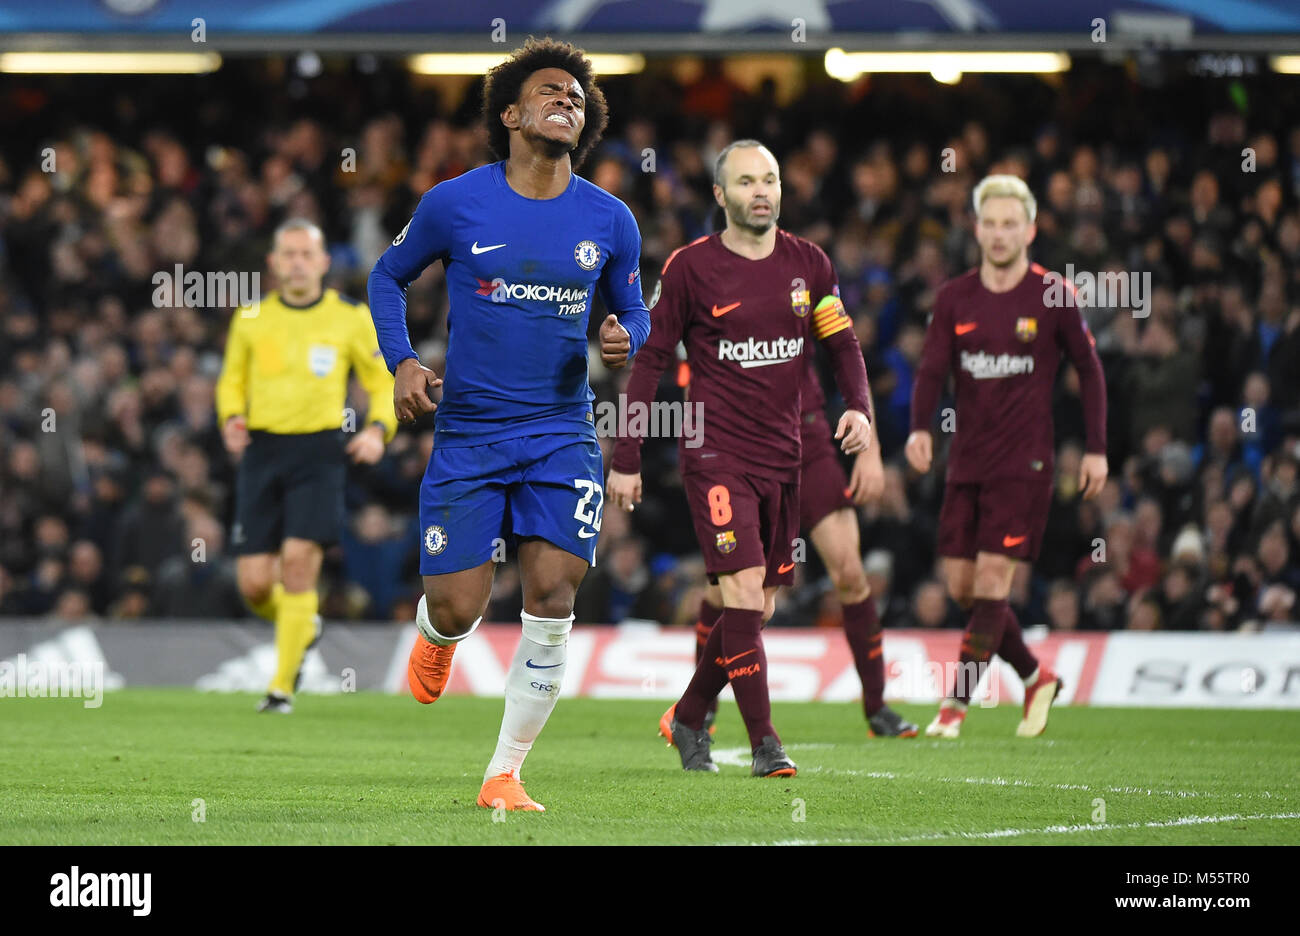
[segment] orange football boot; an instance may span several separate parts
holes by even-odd
[[[521,781],[513,773],[503,773],[492,777],[484,782],[477,800],[477,806],[491,809],[502,808],[513,811],[530,811],[545,812],[545,807],[530,798],[524,789]]]
[[[667,746],[672,747],[673,745],[671,730],[671,725],[675,716],[676,702],[664,713],[659,722],[659,736],[667,739]],[[717,726],[713,722],[712,711],[706,716],[704,724],[712,738],[716,734]]]
[[[435,702],[443,692],[449,680],[452,660],[457,644],[437,645],[430,642],[418,633],[408,661],[408,684],[414,698],[421,703],[428,704]]]
[[[675,716],[676,702],[662,715],[659,721],[659,736],[667,739],[667,746],[673,747],[671,725]]]

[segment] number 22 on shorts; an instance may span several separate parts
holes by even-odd
[[[589,479],[574,479],[575,486],[579,491],[586,490],[585,494],[579,501],[575,509],[574,518],[584,525],[591,527],[592,533],[580,528],[579,536],[586,538],[593,535],[601,529],[601,514],[603,506],[603,493],[600,485]],[[598,498],[595,507],[588,509],[593,497]]]

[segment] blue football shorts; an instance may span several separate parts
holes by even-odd
[[[503,546],[520,537],[540,537],[594,565],[596,537],[600,529],[603,505],[603,461],[597,441],[588,436],[568,433],[524,437],[476,446],[434,447],[420,489],[421,575],[445,574],[476,567],[494,557]]]

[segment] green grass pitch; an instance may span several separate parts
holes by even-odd
[[[1031,741],[1014,737],[1018,708],[972,709],[960,741],[869,739],[856,704],[775,703],[774,719],[801,773],[795,778],[760,780],[748,776],[748,752],[735,704],[724,704],[714,751],[720,775],[683,774],[677,756],[654,735],[664,702],[562,699],[524,769],[528,792],[549,808],[545,814],[497,814],[473,805],[499,726],[502,700],[450,696],[427,708],[406,697],[375,694],[301,697],[291,716],[256,714],[252,695],[204,694],[189,690],[132,689],[107,694],[100,709],[85,709],[79,700],[0,700],[0,748],[7,752],[0,780],[0,844],[631,844],[748,843],[1279,844],[1300,842],[1300,716],[1291,712],[1064,708],[1054,710],[1046,736]],[[925,724],[932,707],[897,706],[907,717]]]

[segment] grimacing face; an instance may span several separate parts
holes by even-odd
[[[778,165],[773,155],[764,147],[745,146],[734,149],[728,154],[723,166],[723,185],[714,185],[715,199],[725,208],[729,223],[756,234],[762,234],[775,225],[779,217],[781,201],[781,185]]]
[[[541,140],[559,154],[576,149],[585,125],[585,95],[579,82],[572,75],[560,68],[542,68],[530,75],[521,88],[518,102],[509,106],[501,117],[508,128],[518,129],[525,138]]]
[[[975,234],[984,258],[995,267],[1003,268],[1012,266],[1023,258],[1027,247],[1033,240],[1036,233],[1036,225],[1029,221],[1025,207],[1019,199],[1011,196],[988,197],[980,207]]]

